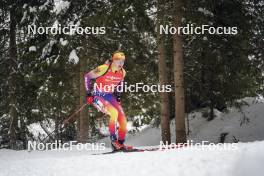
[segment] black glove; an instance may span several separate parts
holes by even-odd
[[[94,100],[94,98],[91,92],[87,92],[86,95],[86,103],[88,104],[92,104]]]
[[[121,96],[119,95],[118,94],[116,98],[117,102],[119,102],[120,104],[121,100]]]
[[[93,96],[91,92],[89,91],[86,92],[86,97],[88,97]]]

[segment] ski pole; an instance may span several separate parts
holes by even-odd
[[[60,128],[57,130],[62,130],[69,121],[70,120],[79,112],[87,105],[86,103],[84,104],[77,110],[67,118],[64,120],[60,120],[58,124],[58,128]],[[53,135],[57,129],[53,130],[50,134],[49,132],[45,138],[40,141],[42,142],[46,140],[46,139],[51,137],[52,133]]]
[[[78,113],[83,110],[83,109],[87,104],[88,103],[84,103],[81,107],[67,118],[63,121],[63,125],[68,123],[69,121],[70,120]]]

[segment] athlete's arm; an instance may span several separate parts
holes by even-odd
[[[108,67],[108,65],[104,64],[105,65],[101,65],[87,73],[86,73],[84,77],[85,81],[85,87],[87,92],[90,92],[90,84],[92,79],[95,79],[101,76],[107,71]]]
[[[119,89],[115,89],[116,95],[116,100],[119,102],[121,102],[121,97],[123,90],[124,80],[126,73],[126,72],[122,67],[123,76],[123,80],[120,82],[119,83],[117,87],[121,86],[121,89],[117,90]],[[122,91],[119,91],[120,90]]]

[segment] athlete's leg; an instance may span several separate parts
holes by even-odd
[[[115,135],[116,130],[115,126],[118,118],[118,110],[107,100],[100,96],[95,96],[93,105],[100,111],[104,113],[109,115],[110,116],[109,123],[108,128],[109,126],[110,137],[112,141],[117,139],[116,134]]]
[[[118,133],[118,141],[122,144],[124,143],[126,135],[127,129],[127,119],[123,110],[122,107],[119,102],[117,102],[115,97],[113,96],[111,97],[113,97],[110,102],[115,108],[118,112],[118,116],[117,120],[119,124]]]
[[[120,108],[117,108],[122,110],[119,110],[118,115],[118,120],[117,118],[119,125],[118,134],[118,138],[119,142],[123,144],[125,140],[127,129],[127,120],[125,115],[123,111],[121,106],[119,104]]]

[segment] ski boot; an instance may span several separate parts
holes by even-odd
[[[133,150],[133,147],[128,145],[124,145],[124,142],[117,140],[115,140],[111,142],[112,149],[115,151],[120,151],[118,150],[124,151]]]
[[[119,140],[113,140],[115,141],[111,141],[111,144],[113,151],[119,151],[123,149],[124,148],[123,144],[121,144],[117,141]]]

